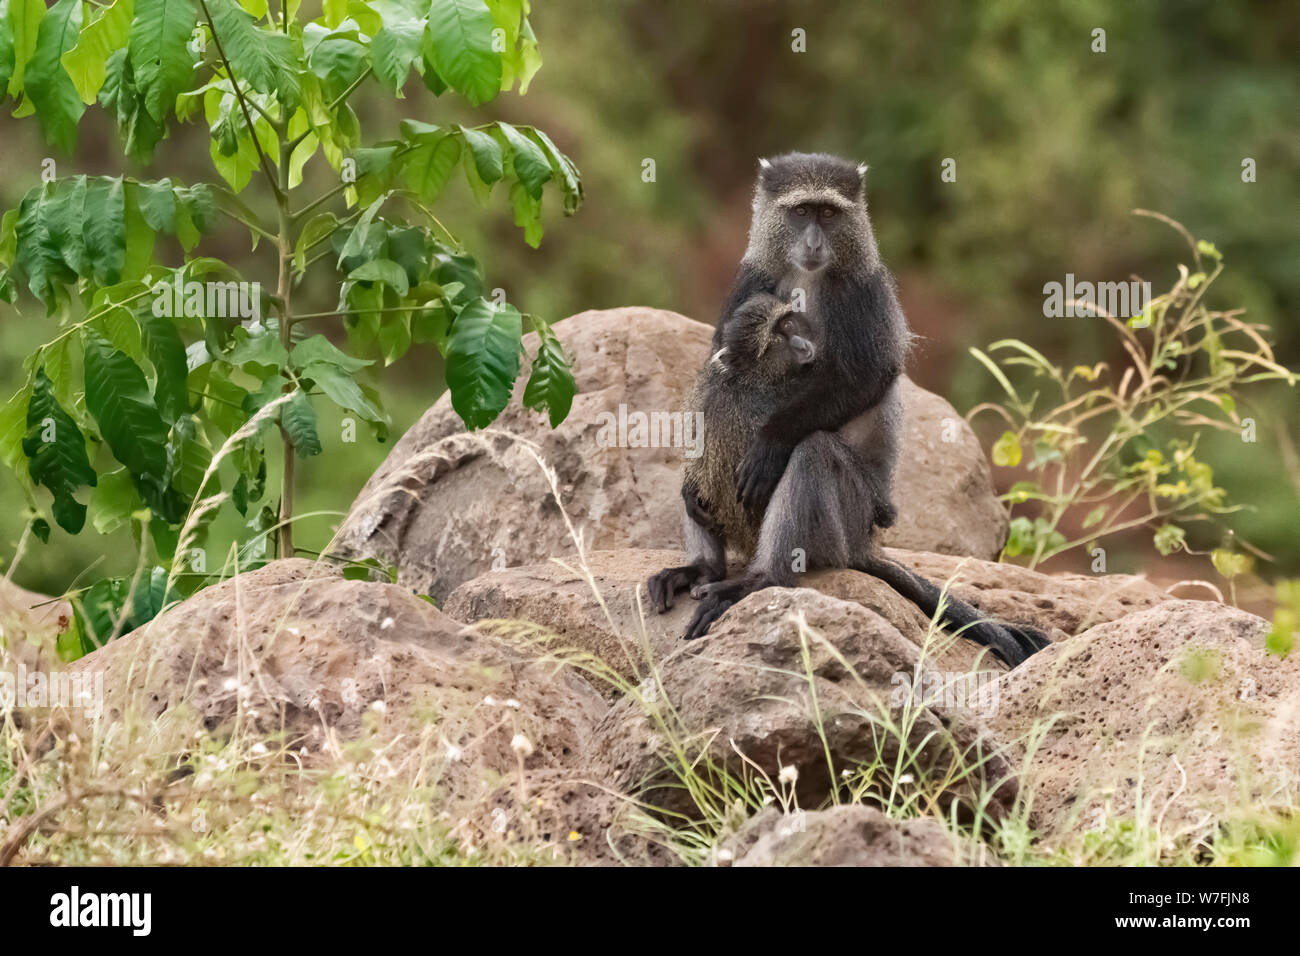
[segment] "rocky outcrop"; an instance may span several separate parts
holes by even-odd
[[[344,579],[331,567],[299,559],[278,561],[205,590],[72,665],[73,673],[104,673],[105,713],[109,720],[178,720],[218,736],[241,731],[284,736],[287,747],[327,760],[340,743],[371,733],[408,740],[401,753],[425,759],[449,793],[462,798],[493,789],[492,775],[517,775],[521,758],[527,770],[585,767],[591,734],[606,708],[600,697],[576,674],[539,663],[503,642],[472,632],[399,586]],[[528,742],[522,753],[516,734]]]
[[[568,418],[556,429],[521,404],[522,378],[508,407],[487,432],[469,434],[445,394],[402,438],[359,495],[336,538],[335,550],[356,557],[373,557],[397,567],[399,583],[441,600],[461,583],[492,568],[535,564],[575,548],[571,533],[558,508],[543,463],[554,471],[555,489],[574,525],[586,535],[586,546],[597,549],[681,547],[680,467],[700,433],[666,427],[657,441],[648,433],[645,445],[636,436],[635,415],[666,417],[679,412],[688,388],[708,354],[712,328],[671,312],[642,307],[580,313],[558,327],[572,360],[578,392]],[[987,558],[996,556],[1006,535],[1007,519],[993,492],[988,463],[973,433],[947,402],[905,380],[903,452],[895,484],[899,519],[884,535],[886,545]]]
[[[743,867],[849,866],[854,867],[938,867],[992,865],[996,862],[986,845],[957,836],[935,818],[893,819],[876,808],[863,805],[843,805],[820,811],[785,813],[771,806],[750,819],[734,836],[722,842],[709,859],[712,865]]]
[[[671,551],[627,550],[587,554],[587,566],[602,600],[598,600],[575,555],[556,562],[486,573],[456,588],[444,606],[449,615],[465,622],[516,617],[546,627],[555,634],[557,644],[588,650],[634,683],[648,673],[648,661],[661,659],[675,651],[696,604],[685,594],[670,612],[659,616],[645,606],[644,582],[663,567],[684,563],[684,554]],[[1116,619],[1168,599],[1158,588],[1135,576],[1048,575],[988,561],[890,549],[889,556],[939,582],[951,581],[951,592],[992,616],[1034,624],[1058,638],[1074,635],[1083,624]],[[925,646],[929,665],[946,671],[1003,670],[1002,664],[973,644],[932,630],[925,615],[885,584],[858,571],[821,571],[804,576],[799,583],[827,595],[860,604],[877,614],[918,647]]]
[[[691,814],[691,800],[678,781],[687,762],[724,793],[723,778],[768,780],[768,786],[788,785],[802,806],[817,806],[850,783],[862,765],[876,767],[874,786],[913,788],[944,804],[955,800],[995,817],[1014,799],[1014,781],[972,709],[940,694],[922,704],[910,690],[926,684],[926,671],[917,647],[884,618],[861,605],[808,590],[772,588],[749,596],[718,621],[705,639],[680,645],[635,692],[616,702],[595,733],[594,769],[623,792],[641,792],[652,807]]]
[[[1096,627],[1042,651],[997,682],[998,707],[989,722],[1003,740],[1030,753],[1021,788],[1030,797],[1035,823],[1051,839],[1106,825],[1109,820],[1135,817],[1158,829],[1165,840],[1212,835],[1218,819],[1266,806],[1294,807],[1300,776],[1300,661],[1268,655],[1262,643],[1269,623],[1254,615],[1213,602],[1171,601]]]

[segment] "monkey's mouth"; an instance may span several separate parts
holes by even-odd
[[[802,271],[808,273],[814,273],[819,271],[825,267],[829,261],[825,255],[815,254],[797,253],[791,257],[792,264]]]

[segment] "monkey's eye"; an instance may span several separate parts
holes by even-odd
[[[831,220],[838,214],[839,210],[832,206],[823,206],[820,211],[820,218],[824,220]]]
[[[794,207],[794,213],[798,216],[805,217],[809,214],[809,210],[807,206],[801,204]]]
[[[794,329],[793,321],[787,318],[781,321],[778,325],[777,330],[779,334],[788,337],[793,333]]]

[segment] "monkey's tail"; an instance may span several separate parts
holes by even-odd
[[[990,620],[982,615],[972,606],[950,594],[945,595],[938,586],[904,566],[874,553],[856,569],[880,579],[920,608],[927,616],[934,617],[942,602],[943,611],[940,621],[947,628],[990,649],[995,655],[1010,667],[1018,665],[1035,652],[1049,645],[1050,641],[1043,632],[1025,625],[1010,625]]]

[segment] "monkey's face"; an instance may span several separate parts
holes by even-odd
[[[829,155],[796,153],[761,161],[754,201],[754,218],[747,255],[754,263],[776,275],[789,269],[815,274],[830,269],[855,269],[877,257],[865,199],[865,167]]]
[[[796,368],[810,364],[816,356],[817,349],[812,340],[810,326],[803,314],[788,309],[779,315],[773,327],[767,349],[790,366]]]
[[[806,314],[793,310],[789,304],[770,294],[760,293],[745,301],[735,312],[725,331],[723,349],[713,356],[713,362],[734,375],[740,375],[754,382],[777,382],[811,364],[818,353],[811,322]]]
[[[806,200],[783,205],[782,209],[786,230],[791,237],[788,252],[789,263],[803,272],[818,273],[835,261],[837,251],[843,250],[846,245],[845,235],[852,235],[846,224],[851,217],[853,206],[836,197],[823,195],[810,197]]]

